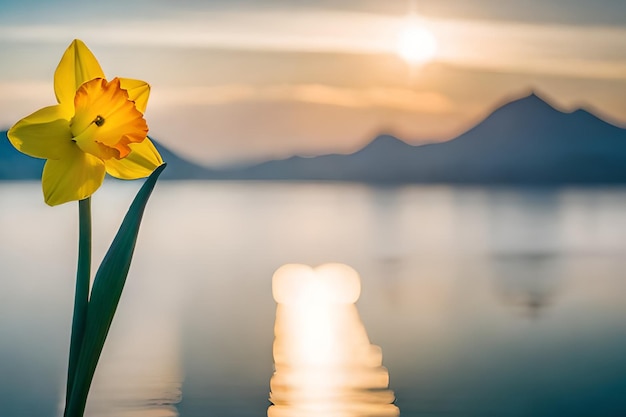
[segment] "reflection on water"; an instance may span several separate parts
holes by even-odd
[[[273,295],[277,303],[275,327],[275,339],[273,347],[275,370],[270,383],[271,390],[270,401],[274,404],[268,408],[268,417],[391,417],[399,415],[397,407],[391,404],[394,400],[393,392],[387,389],[389,384],[389,374],[382,364],[382,352],[379,346],[371,345],[355,304],[360,294],[360,278],[352,268],[341,264],[326,264],[313,269],[305,265],[289,264],[278,269],[273,277]]]
[[[533,253],[523,253],[501,254],[493,258],[493,268],[498,278],[494,284],[496,293],[502,301],[529,318],[540,318],[554,302],[560,291],[560,282],[559,267],[560,259],[556,254],[539,252]]]
[[[159,182],[144,219],[130,274],[95,379],[89,403],[94,417],[130,415],[197,417],[258,417],[268,410],[268,376],[272,374],[272,346],[277,307],[272,298],[271,276],[280,266],[290,262],[318,265],[327,262],[347,263],[359,271],[363,285],[358,305],[337,314],[360,323],[350,331],[369,347],[368,336],[384,347],[384,360],[402,417],[446,416],[505,417],[626,417],[626,188],[536,190],[405,186],[379,189],[355,184],[318,184]],[[64,389],[74,286],[77,223],[75,204],[49,208],[41,200],[40,183],[0,183],[0,417],[55,417]],[[94,261],[101,259],[137,189],[137,182],[107,183],[94,198]],[[360,368],[370,384],[386,387],[388,379],[372,346],[359,356],[372,366]],[[313,347],[326,353],[332,328],[310,327],[309,344],[295,346],[308,355]],[[272,399],[287,398],[296,391],[281,391],[272,380]],[[391,392],[384,388],[370,390],[384,396],[391,403]],[[290,367],[278,368],[276,376],[289,375]],[[328,316],[300,317],[303,322]],[[278,310],[296,308],[280,302]]]
[[[149,277],[130,277],[146,282],[138,288],[126,288],[130,293],[139,288],[141,294],[122,294],[122,300],[129,295],[134,295],[132,303],[122,303],[114,319],[110,334],[94,379],[88,401],[85,416],[94,417],[178,417],[177,404],[181,401],[182,395],[181,389],[183,378],[181,364],[180,336],[178,307],[172,303],[180,289],[173,282],[160,280],[160,285],[155,286],[149,282]]]

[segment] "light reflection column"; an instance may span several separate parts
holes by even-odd
[[[277,304],[275,328],[274,354],[275,370],[270,383],[270,401],[274,404],[268,408],[268,417],[305,417],[310,416],[341,417],[378,416],[382,417],[399,415],[399,409],[393,404],[394,394],[388,389],[389,381],[388,371],[382,365],[382,352],[380,347],[371,344],[355,304],[360,294],[360,278],[352,268],[341,264],[325,264],[314,269],[304,265],[288,264],[277,270],[273,278],[273,295]]]

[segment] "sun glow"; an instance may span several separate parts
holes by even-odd
[[[400,31],[397,38],[396,49],[397,54],[409,63],[416,64],[424,63],[433,59],[437,51],[437,40],[432,32],[418,22],[410,21]]]
[[[317,417],[321,416],[346,417],[374,416],[379,417],[398,417],[400,410],[394,405],[394,392],[389,389],[389,373],[382,365],[382,349],[378,346],[371,344],[355,303],[358,299],[361,291],[360,278],[355,270],[344,264],[325,264],[315,268],[297,264],[288,264],[279,268],[273,276],[272,291],[277,304],[273,350],[275,371],[270,381],[271,390],[270,399],[273,405],[268,408],[267,417]]]

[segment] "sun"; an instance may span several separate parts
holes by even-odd
[[[438,46],[437,40],[431,31],[418,23],[411,23],[405,25],[398,34],[396,46],[396,53],[403,59],[412,64],[418,64],[425,63],[432,60],[436,55]]]

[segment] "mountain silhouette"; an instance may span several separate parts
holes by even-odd
[[[626,130],[610,124],[584,110],[567,113],[554,108],[535,94],[504,104],[474,127],[452,140],[441,143],[413,146],[387,135],[379,136],[363,149],[351,155],[328,155],[311,158],[293,157],[285,160],[268,162],[240,170],[230,170],[227,176],[234,179],[321,180],[359,181],[379,183],[533,184],[596,183],[626,183]]]
[[[287,159],[270,161],[242,168],[211,170],[185,160],[155,141],[157,147],[169,165],[162,178],[172,179],[291,180],[352,181],[375,183],[441,183],[464,184],[526,184],[537,185],[626,183],[626,129],[615,126],[582,109],[571,112],[560,112],[534,93],[499,107],[481,122],[456,138],[446,142],[414,146],[388,135],[380,135],[359,151],[349,155],[335,154],[312,157],[295,156]],[[26,157],[14,150],[5,138],[0,137],[0,179],[40,178],[42,162]]]
[[[6,131],[0,133],[0,180],[29,180],[40,179],[43,170],[44,160],[30,157],[23,154],[18,151],[12,146],[8,140]],[[163,159],[169,164],[167,168],[160,177],[164,179],[182,179],[205,178],[214,175],[213,171],[199,165],[186,160],[170,150],[158,142],[154,140],[152,140]]]
[[[4,179],[15,180],[27,180],[41,178],[41,174],[43,167],[43,160],[28,157],[15,150],[8,140],[6,135],[6,131],[0,133],[0,180]]]

